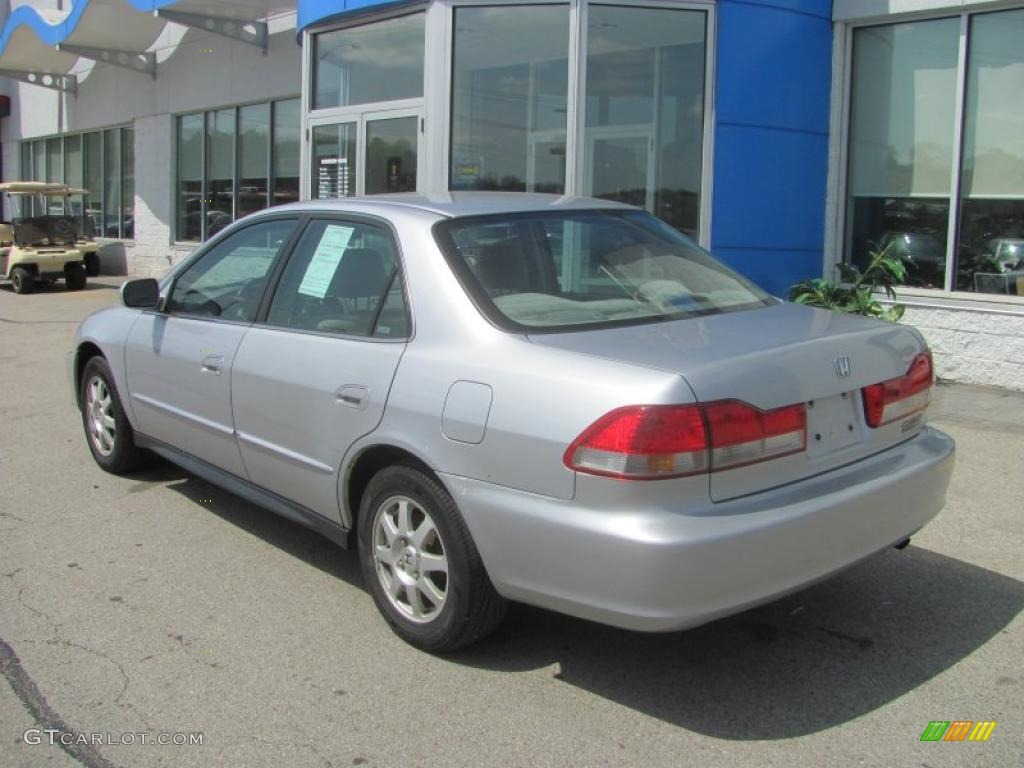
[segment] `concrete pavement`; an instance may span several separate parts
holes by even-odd
[[[0,288],[0,479],[0,701],[0,766],[603,766],[1021,766],[1024,754],[1024,395],[940,385],[930,419],[959,440],[959,458],[946,510],[903,551],[887,551],[822,584],[764,607],[692,631],[667,635],[638,635],[523,607],[514,608],[496,636],[453,657],[435,658],[408,648],[388,631],[362,587],[355,556],[164,463],[128,479],[103,474],[91,461],[65,377],[63,360],[78,321],[89,311],[116,301],[119,278],[100,278],[79,294],[57,288],[25,297]],[[58,746],[25,743],[24,731],[49,727],[106,735],[202,732],[202,745],[111,744]],[[920,743],[919,738],[930,720],[997,720],[987,743]]]

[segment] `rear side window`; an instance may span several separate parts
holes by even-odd
[[[460,280],[482,310],[499,326],[518,331],[556,331],[642,322],[654,322],[763,306],[775,302],[769,295],[713,258],[683,235],[644,212],[598,210],[462,218],[440,223],[435,231],[439,243]]]
[[[313,220],[307,227],[287,264],[270,306],[267,321],[271,325],[293,329],[359,336],[404,337],[406,328],[404,298],[398,276],[398,263],[392,239],[386,231],[367,224],[334,220]]]

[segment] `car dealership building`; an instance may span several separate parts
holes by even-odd
[[[89,189],[86,212],[102,241],[105,271],[158,275],[228,223],[257,209],[301,199],[406,191],[443,195],[456,190],[537,191],[613,198],[646,207],[779,297],[801,278],[833,275],[838,259],[863,263],[873,250],[885,247],[914,259],[900,299],[934,348],[940,377],[1024,390],[1024,45],[1024,2],[961,0],[335,0],[135,0],[10,0],[0,39],[0,91],[9,95],[10,115],[0,119],[3,179],[59,181]]]

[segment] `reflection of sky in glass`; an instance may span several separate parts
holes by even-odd
[[[419,97],[423,94],[424,38],[424,14],[420,13],[356,27],[318,34],[315,39],[316,59],[314,106],[320,108]]]

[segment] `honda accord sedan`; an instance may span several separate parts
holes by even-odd
[[[718,261],[687,238],[642,210],[606,201],[525,194],[469,193],[316,201],[269,209],[228,226],[163,278],[127,281],[120,306],[94,313],[81,324],[68,363],[89,449],[102,470],[127,473],[152,453],[358,552],[367,586],[383,616],[401,638],[429,652],[452,651],[495,629],[511,600],[637,631],[685,629],[769,601],[906,540],[942,508],[954,460],[954,441],[925,423],[934,376],[931,356],[920,334],[910,327],[794,305],[774,298]]]

